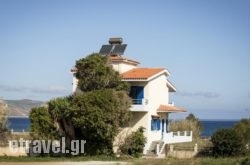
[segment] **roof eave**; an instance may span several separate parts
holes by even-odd
[[[148,82],[149,81],[159,76],[160,75],[164,74],[165,72],[166,76],[169,76],[171,74],[166,70],[168,69],[163,69],[163,70],[155,74],[148,78]]]
[[[174,113],[187,112],[186,110],[157,110],[157,113]]]
[[[169,88],[169,92],[176,92],[177,91],[175,86],[168,80],[167,81],[167,87]]]
[[[122,81],[129,82],[146,82],[150,80],[144,78],[140,79],[140,78],[135,79],[131,78],[132,79],[126,78],[124,79],[123,77]]]

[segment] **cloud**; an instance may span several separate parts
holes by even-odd
[[[211,99],[213,98],[217,98],[221,95],[219,93],[213,92],[177,92],[176,95],[187,97],[202,97]]]
[[[38,87],[22,86],[17,86],[1,85],[0,83],[0,90],[8,92],[30,92],[35,93],[52,94],[65,94],[70,92],[70,90],[65,87],[59,86],[43,87]]]

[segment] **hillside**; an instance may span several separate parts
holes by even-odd
[[[0,104],[4,104],[7,108],[8,117],[9,116],[28,116],[31,109],[31,108],[39,106],[45,103],[41,101],[30,100],[26,99],[21,99],[23,100],[0,100]]]

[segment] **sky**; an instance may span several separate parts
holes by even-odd
[[[177,88],[177,92],[170,95],[171,99],[177,106],[183,107],[189,112],[173,114],[172,117],[185,117],[188,113],[192,113],[200,119],[231,119],[250,118],[250,0],[244,0],[157,0],[140,0],[136,1],[130,0],[125,1],[109,0],[104,1],[100,0],[21,0],[0,0],[0,99],[28,99],[46,101],[56,97],[66,96],[72,93],[72,77],[70,70],[77,60],[95,52],[99,52],[102,44],[108,44],[109,37],[122,37],[124,42],[128,45],[125,53],[126,57],[139,61],[142,67],[165,67],[172,73],[169,79]]]

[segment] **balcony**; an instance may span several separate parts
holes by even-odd
[[[161,135],[163,135],[162,140],[154,141],[151,144],[148,150],[149,151],[151,151],[153,148],[155,151],[156,155],[161,156],[163,153],[164,155],[164,149],[166,144],[180,143],[187,142],[191,142],[192,140],[192,131],[180,131],[176,132],[172,132],[164,133]]]
[[[192,131],[179,131],[177,132],[172,132],[164,133],[163,135],[163,139],[166,144],[180,143],[185,142],[191,142],[192,140]]]
[[[132,104],[130,110],[134,112],[147,112],[148,110],[148,99],[132,99]]]

